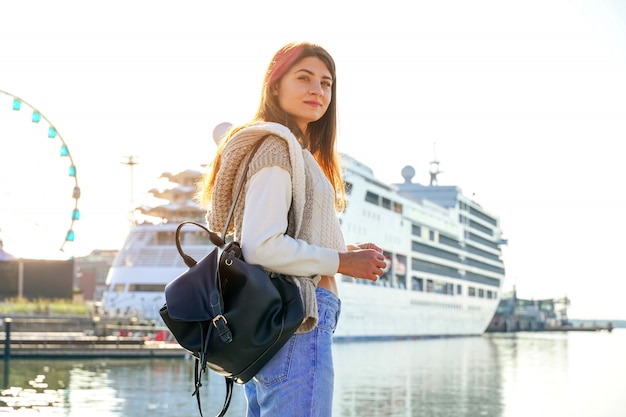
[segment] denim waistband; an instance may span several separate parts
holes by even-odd
[[[316,289],[316,297],[318,303],[322,303],[326,305],[331,308],[336,309],[334,310],[339,311],[341,304],[340,299],[333,293],[327,289],[322,287],[317,286]]]

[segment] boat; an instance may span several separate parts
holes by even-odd
[[[555,332],[598,331],[606,330],[610,333],[613,329],[613,325],[610,320],[604,325],[600,325],[593,321],[589,323],[580,322],[577,326],[568,318],[567,310],[571,302],[568,297],[544,299],[526,299],[518,297],[516,288],[514,286],[512,291],[501,295],[498,307],[485,332],[489,333],[536,332],[547,331]]]
[[[385,184],[375,177],[371,168],[343,153],[347,206],[339,217],[347,242],[374,242],[383,248],[388,267],[376,283],[337,274],[337,279],[342,305],[341,319],[334,340],[400,339],[481,335],[490,323],[498,304],[505,273],[501,250],[504,241],[499,218],[462,193],[460,187],[438,184],[438,161],[431,168],[429,186],[411,182],[416,171],[411,167],[403,168],[404,184]],[[189,170],[176,174],[166,173],[162,176],[170,181],[171,188],[150,190],[153,195],[167,201],[165,205],[139,208],[143,215],[159,219],[158,224],[140,223],[132,229],[109,271],[102,306],[106,315],[112,318],[133,316],[140,320],[160,320],[158,312],[164,303],[164,286],[186,269],[174,243],[175,229],[182,220],[204,221],[204,211],[192,200],[201,171]],[[204,231],[196,227],[185,226],[181,231],[183,250],[197,260],[213,248]]]
[[[376,283],[339,276],[339,290],[342,302],[342,315],[335,339],[354,340],[470,336],[484,333],[498,305],[505,274],[501,248],[506,243],[497,217],[463,194],[459,187],[438,185],[439,161],[431,161],[430,182],[427,186],[413,182],[415,171],[410,165],[402,169],[404,183],[392,185],[381,182],[375,177],[371,168],[347,155],[343,155],[347,200],[347,206],[340,219],[347,242],[373,241],[383,248],[388,267]]]
[[[159,315],[159,310],[164,304],[164,289],[166,284],[187,269],[175,245],[175,236],[178,225],[183,221],[204,222],[204,212],[193,200],[197,181],[202,177],[202,171],[189,169],[175,174],[164,172],[159,179],[166,183],[163,187],[151,189],[148,193],[165,204],[150,206],[143,205],[137,208],[134,217],[140,217],[140,221],[134,220],[134,224],[109,269],[100,309],[105,319],[126,319],[133,318],[143,322],[154,321],[163,325]],[[185,253],[198,261],[214,247],[203,230],[197,227],[185,226],[180,230],[180,242]]]

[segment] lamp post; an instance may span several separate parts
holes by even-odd
[[[122,164],[129,166],[130,170],[130,204],[129,219],[131,227],[135,226],[135,222],[134,211],[135,207],[134,204],[134,166],[138,164],[138,156],[128,155],[123,157]]]

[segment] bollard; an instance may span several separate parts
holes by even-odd
[[[10,338],[12,319],[10,318],[5,318],[4,320],[0,320],[4,322],[5,330],[5,339],[4,358],[3,387],[4,389],[9,388],[9,375],[10,343]]]
[[[6,318],[4,319],[5,329],[5,336],[4,357],[4,362],[8,362],[10,358],[10,351],[11,331],[12,319],[10,318]]]

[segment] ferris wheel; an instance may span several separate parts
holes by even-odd
[[[58,129],[43,113],[25,100],[8,92],[0,90],[0,188],[0,237],[7,251],[19,257],[34,257],[27,250],[37,248],[41,251],[56,252],[65,252],[67,244],[75,240],[75,224],[80,218],[78,203],[81,193],[78,181],[76,165],[73,159],[68,146]],[[10,247],[14,248],[18,253],[12,252]],[[21,252],[28,254],[23,256]]]

